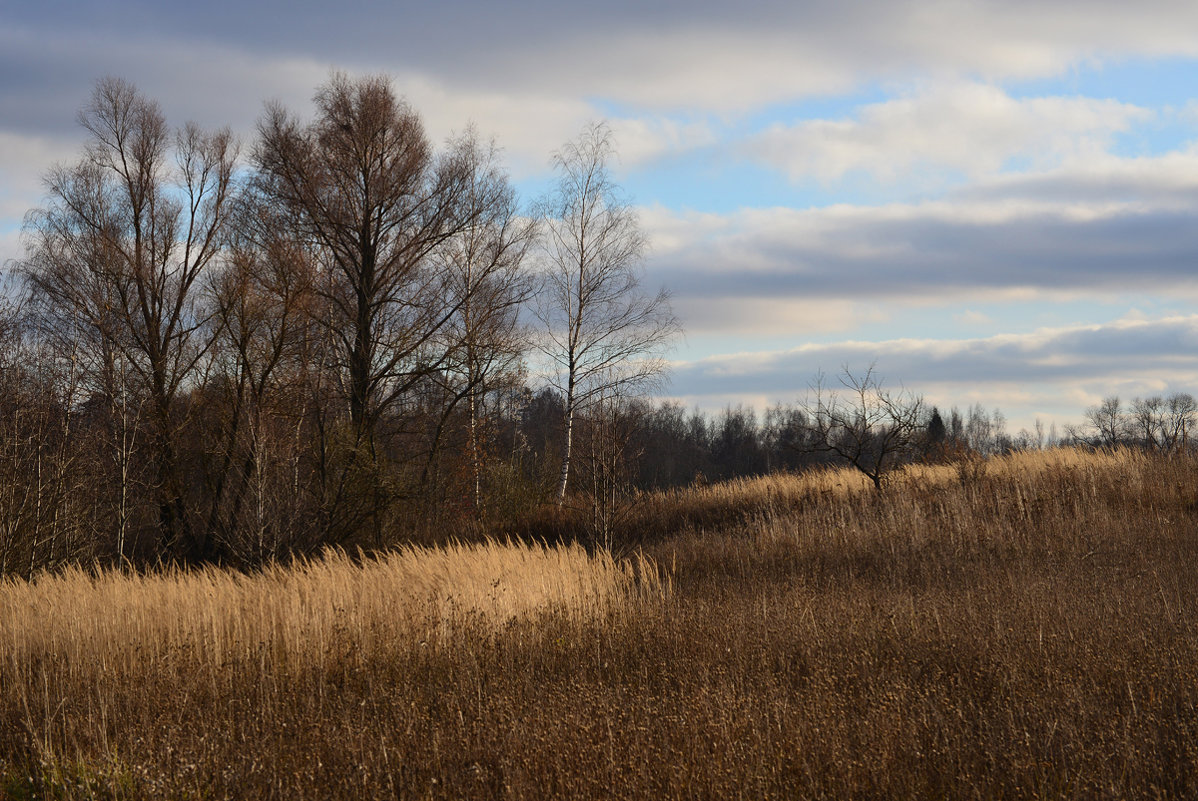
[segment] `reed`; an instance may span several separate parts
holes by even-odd
[[[903,471],[879,494],[844,471],[744,481],[643,498],[641,525],[669,528],[623,560],[577,548],[488,543],[354,560],[339,554],[246,576],[214,570],[135,575],[73,571],[0,587],[0,797],[113,798],[1190,798],[1198,795],[1198,465],[1188,456],[1062,450]]]

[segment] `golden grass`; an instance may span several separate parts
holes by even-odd
[[[583,550],[494,545],[401,553],[357,564],[341,555],[247,577],[210,570],[139,577],[78,572],[0,586],[0,797],[125,798],[1190,798],[1198,793],[1198,460],[1130,452],[1092,453],[1063,450],[903,471],[879,494],[845,471],[747,481],[645,498],[639,524],[684,531],[649,543],[640,561],[587,555]]]
[[[357,562],[340,552],[247,575],[213,568],[134,574],[74,568],[28,582],[10,580],[0,583],[0,647],[9,675],[20,676],[20,666],[42,654],[53,654],[69,665],[69,672],[126,671],[179,650],[200,654],[213,666],[260,656],[265,648],[276,666],[320,664],[338,641],[348,639],[362,646],[363,659],[371,642],[415,641],[444,634],[453,624],[469,619],[498,627],[539,612],[558,611],[573,615],[601,615],[639,595],[665,592],[655,569],[644,560],[617,562],[605,552],[591,555],[578,545],[558,547],[492,543],[431,548],[410,548]]]
[[[758,518],[842,503],[874,503],[877,493],[868,477],[849,467],[832,467],[796,473],[781,473],[758,477],[735,479],[717,484],[644,494],[637,499],[623,530],[627,543],[646,544],[694,530],[733,529]],[[1146,470],[1150,481],[1163,457],[1132,449],[1090,451],[1071,448],[1058,448],[1041,451],[1018,452],[985,459],[978,456],[945,464],[912,464],[888,474],[883,493],[889,502],[902,506],[905,497],[953,490],[977,491],[1006,483],[1011,487],[1030,486],[1062,476],[1068,482],[1090,485],[1101,477],[1117,475],[1121,481],[1142,482]],[[564,537],[561,529],[579,526],[576,518],[551,519],[545,527],[531,526],[533,532]]]

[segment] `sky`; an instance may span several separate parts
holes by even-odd
[[[613,170],[649,239],[645,284],[666,286],[687,333],[674,350],[668,396],[703,409],[803,401],[817,375],[868,370],[938,406],[1001,408],[1010,429],[1075,422],[1099,399],[1198,391],[1198,5],[1157,0],[803,0],[569,3],[556,0],[439,2],[268,0],[108,0],[0,0],[0,266],[20,257],[22,216],[42,201],[45,170],[82,153],[76,114],[101,76],[124,77],[160,103],[170,122],[232,127],[248,150],[265,101],[279,101],[306,118],[314,91],[336,69],[353,75],[385,73],[423,118],[430,138],[439,142],[471,125],[501,146],[511,179],[529,203],[550,186],[551,153],[593,121],[608,121],[620,154]]]

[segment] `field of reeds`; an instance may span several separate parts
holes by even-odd
[[[0,798],[1195,798],[1198,786],[1198,462],[1191,456],[1057,451],[908,469],[878,494],[848,471],[768,477],[640,498],[627,519],[629,546],[613,557],[579,548],[492,543],[355,558],[339,555],[244,576],[215,570],[138,575],[80,570],[0,585]]]

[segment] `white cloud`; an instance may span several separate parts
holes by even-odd
[[[72,142],[37,136],[22,135],[0,129],[0,178],[0,222],[6,219],[18,222],[29,208],[36,205],[43,192],[42,176],[45,171],[56,162],[68,161],[77,154]]]
[[[736,303],[724,298],[693,297],[683,292],[675,295],[673,306],[685,329],[695,335],[718,336],[770,337],[836,333],[851,331],[865,324],[884,322],[888,316],[878,308],[851,300],[806,300],[801,297],[789,298],[755,298],[748,302]]]
[[[694,120],[682,121],[662,116],[633,117],[616,118],[610,122],[618,148],[620,165],[626,167],[645,164],[666,155],[674,156],[695,149],[715,144],[718,140],[717,134],[707,122]]]
[[[423,74],[401,73],[395,77],[395,87],[423,117],[429,136],[439,142],[472,122],[484,137],[494,137],[503,151],[508,168],[516,175],[538,174],[548,169],[551,154],[565,142],[577,136],[583,125],[599,116],[593,106],[583,100],[560,96],[517,92],[464,90]],[[307,117],[308,107],[304,106],[302,115]]]
[[[856,119],[804,121],[793,125],[774,125],[744,145],[750,154],[787,172],[793,179],[815,178],[828,183],[860,170],[884,181],[926,180],[929,170],[933,177],[947,170],[975,177],[999,172],[1015,159],[1039,169],[1104,153],[1115,134],[1151,117],[1149,110],[1108,100],[1055,97],[1016,100],[997,87],[978,84],[940,85],[916,95],[891,100],[862,107]]]

